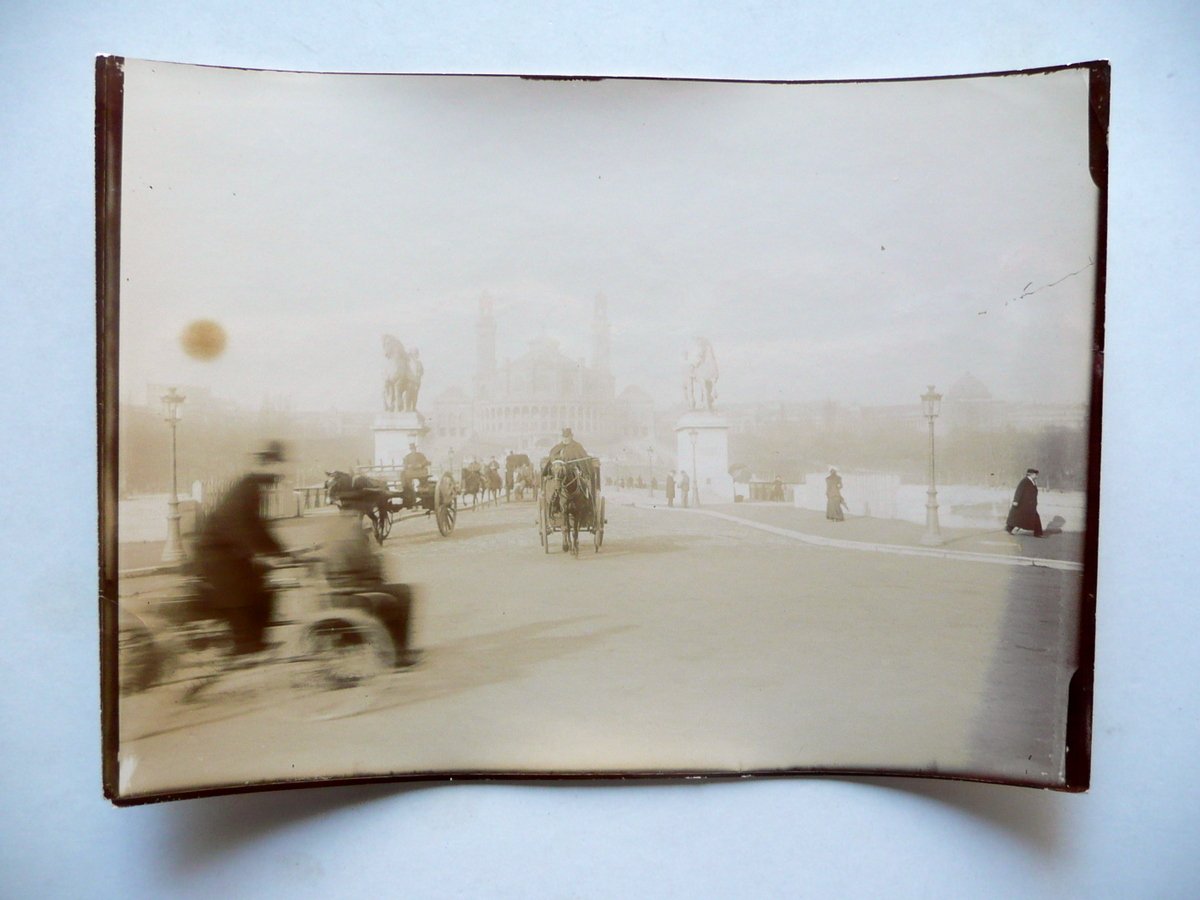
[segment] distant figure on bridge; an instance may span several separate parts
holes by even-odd
[[[1007,517],[1005,530],[1011,535],[1015,528],[1032,531],[1035,537],[1043,537],[1044,533],[1037,508],[1038,488],[1036,483],[1039,473],[1037,469],[1029,468],[1015,490],[1014,497]]]
[[[506,500],[510,499],[514,486],[515,474],[519,466],[515,452],[510,449],[506,455],[504,468],[505,470],[504,481]]]
[[[772,486],[771,495],[771,501],[781,502],[785,499],[784,486],[780,476],[776,475]]]
[[[665,485],[665,494],[668,507],[673,507],[676,493],[676,484],[673,470],[667,474]]]
[[[686,509],[689,505],[689,500],[690,478],[685,470],[681,470],[679,480],[679,490],[681,497],[681,505]]]
[[[273,592],[267,579],[267,568],[258,557],[288,555],[268,528],[262,511],[264,492],[280,479],[285,458],[283,444],[272,440],[256,457],[257,467],[237,480],[205,520],[196,548],[196,561],[199,573],[207,589],[206,595],[214,617],[224,620],[230,628],[235,655],[252,654],[267,649],[264,637],[272,615]]]
[[[827,502],[826,519],[833,521],[844,521],[843,508],[847,506],[842,494],[842,479],[835,467],[830,467],[829,473],[826,478],[826,490]]]

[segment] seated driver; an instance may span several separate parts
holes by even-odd
[[[543,474],[551,478],[550,495],[551,504],[557,507],[561,485],[561,481],[556,471],[559,467],[553,466],[556,461],[565,463],[574,462],[586,473],[590,476],[595,490],[598,468],[592,458],[580,443],[574,439],[572,429],[568,427],[562,430],[562,440],[551,449]]]
[[[409,453],[404,457],[402,465],[402,488],[406,506],[412,506],[416,491],[419,485],[429,474],[429,462],[425,455],[419,451],[415,442],[410,442],[409,447]]]

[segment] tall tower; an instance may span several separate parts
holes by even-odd
[[[496,369],[496,322],[493,311],[493,300],[485,292],[480,299],[478,319],[476,329],[477,351],[475,381],[476,379],[476,395],[481,398],[487,395],[489,387],[494,380]]]
[[[607,302],[603,294],[597,294],[595,299],[592,326],[592,367],[593,399],[604,402],[610,402],[615,396],[615,381],[610,368],[610,326],[607,315]]]
[[[607,302],[603,294],[597,294],[595,299],[592,326],[592,367],[599,373],[607,373],[610,365],[610,327],[607,315]]]

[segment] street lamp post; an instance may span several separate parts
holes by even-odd
[[[696,458],[696,450],[699,433],[697,429],[690,429],[688,433],[690,438],[692,449],[692,478],[691,480],[693,505],[698,508],[700,504],[699,496]]]
[[[186,398],[173,387],[162,398],[164,418],[171,430],[171,492],[168,504],[168,525],[167,538],[162,557],[164,562],[178,562],[185,558],[180,529],[179,500],[177,490],[177,455],[176,434],[180,416],[179,408]]]
[[[939,414],[942,395],[936,392],[933,385],[929,385],[927,392],[921,397],[923,412],[928,421],[929,427],[929,485],[927,493],[926,514],[926,530],[921,539],[922,543],[928,545],[940,545],[943,541],[939,526],[936,484],[935,455],[935,420]]]

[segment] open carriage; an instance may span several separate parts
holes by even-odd
[[[562,534],[562,550],[578,557],[580,532],[590,532],[593,538],[594,549],[597,553],[603,544],[606,519],[605,499],[602,494],[597,459],[587,458],[580,460],[554,460],[547,463],[542,470],[542,485],[538,493],[538,520],[539,538],[545,554],[550,552],[551,536],[556,533]]]
[[[538,479],[536,468],[528,455],[522,453],[512,455],[506,459],[506,493],[509,498],[521,501],[527,499],[533,500],[536,496]]]
[[[395,522],[420,516],[434,516],[440,535],[450,536],[456,524],[458,488],[452,475],[444,472],[439,478],[429,475],[408,479],[401,468],[372,466],[359,467],[357,476],[341,471],[327,472],[326,486],[330,501],[340,509],[359,512],[380,545],[387,538]]]

